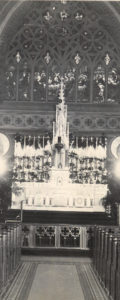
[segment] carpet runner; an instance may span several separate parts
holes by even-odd
[[[27,258],[27,261],[23,260],[19,269],[13,281],[5,294],[2,298],[2,300],[65,300],[107,300],[109,299],[105,292],[101,286],[99,280],[97,279],[90,262],[80,262],[72,261],[58,260],[53,260],[52,261],[50,257],[46,260],[38,259],[34,260]]]

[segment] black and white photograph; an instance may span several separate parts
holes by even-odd
[[[83,0],[0,0],[0,300],[120,300],[120,1]]]

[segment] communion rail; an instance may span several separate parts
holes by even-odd
[[[0,224],[0,299],[3,299],[1,298],[7,287],[10,283],[17,270],[20,263],[21,251],[21,224],[19,223],[13,223],[9,224]]]
[[[93,263],[94,269],[101,283],[104,287],[109,295],[110,299],[115,300],[119,300],[120,298],[120,228],[118,227],[110,227],[96,226],[98,227],[94,227],[94,238],[93,236],[94,241],[93,254]]]
[[[92,240],[92,226],[70,225],[61,225],[35,224],[25,224],[25,222],[22,226],[22,249],[30,249],[35,248],[39,249],[42,248],[63,249],[67,248],[71,249],[75,249],[88,250],[91,248]]]

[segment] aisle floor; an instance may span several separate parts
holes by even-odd
[[[13,281],[3,299],[4,300],[108,300],[108,298],[93,270],[92,264],[90,258],[80,257],[59,257],[28,256],[22,256],[22,263]]]

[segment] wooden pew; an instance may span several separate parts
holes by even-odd
[[[99,226],[94,228],[94,242],[93,261],[94,267],[97,272],[98,277],[101,282],[105,288],[111,300],[119,300],[120,298],[120,228],[118,227],[103,227]]]
[[[12,279],[14,273],[19,265],[20,261],[21,253],[21,224],[11,224],[7,225],[3,224],[5,225],[0,225],[0,297],[3,292],[11,280],[11,277]]]
[[[112,254],[111,269],[111,277],[110,284],[111,282],[110,287],[110,295],[113,297],[111,298],[116,300],[116,287],[117,281],[116,283],[117,277],[117,258],[118,244],[118,240],[117,236],[113,236],[112,247]]]
[[[120,236],[119,234],[117,242],[116,257],[116,269],[117,267],[116,272],[116,291],[115,296],[116,294],[116,299],[114,300],[119,300],[120,298]]]

